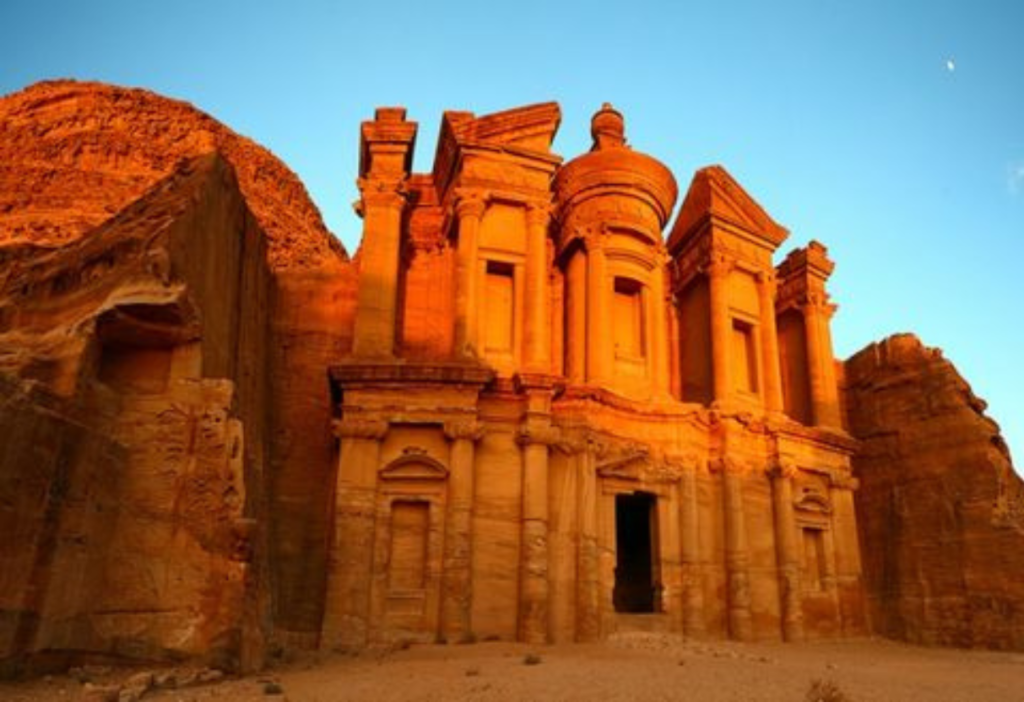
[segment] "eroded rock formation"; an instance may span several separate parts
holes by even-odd
[[[857,501],[867,591],[876,630],[886,635],[927,644],[1024,649],[1024,483],[1014,471],[997,424],[984,414],[985,405],[939,350],[926,347],[912,335],[898,335],[869,346],[845,362],[850,429],[862,442],[854,463],[860,482]]]
[[[173,100],[145,90],[74,81],[43,82],[0,99],[0,243],[31,242],[43,245],[59,245],[75,240],[120,211],[166,176],[180,161],[218,150],[235,169],[241,190],[268,239],[269,262],[273,268],[318,266],[344,250],[328,232],[300,180],[266,149],[237,134],[185,102]]]
[[[267,416],[268,395],[266,306],[270,291],[264,234],[245,203],[230,166],[217,153],[187,161],[122,212],[88,234],[55,249],[24,243],[0,248],[0,367],[5,375],[4,494],[16,507],[2,513],[25,538],[0,544],[3,657],[78,651],[150,659],[196,658],[235,668],[259,659],[267,625],[266,526],[252,515],[266,516]],[[24,486],[35,485],[27,505]]]

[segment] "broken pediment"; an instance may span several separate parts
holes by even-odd
[[[768,214],[723,167],[716,165],[699,169],[693,179],[669,239],[668,247],[673,252],[699,231],[708,220],[717,220],[734,226],[765,241],[773,251],[788,237],[788,230],[773,220]]]
[[[466,112],[446,113],[445,117],[450,127],[452,136],[459,144],[482,143],[506,146],[514,146],[535,151],[549,152],[561,119],[560,108],[556,102],[546,102],[511,109],[479,117]]]

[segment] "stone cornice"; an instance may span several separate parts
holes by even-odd
[[[329,375],[332,382],[342,387],[363,384],[382,384],[433,383],[483,386],[493,381],[495,374],[492,369],[477,364],[437,363],[371,362],[373,361],[345,361],[329,368]]]

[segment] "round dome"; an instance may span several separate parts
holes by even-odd
[[[650,233],[660,237],[660,230],[667,222],[678,194],[678,188],[674,177],[667,167],[652,157],[626,147],[623,115],[606,102],[592,118],[592,134],[594,143],[591,151],[568,162],[556,174],[554,187],[561,210],[565,213],[593,198],[632,198],[645,203],[653,209],[658,221],[659,231]]]

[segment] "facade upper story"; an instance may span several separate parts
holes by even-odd
[[[557,103],[543,103],[480,117],[466,112],[444,113],[432,171],[421,175],[410,171],[418,126],[399,108],[382,108],[362,126],[357,210],[364,220],[351,359],[375,363],[466,363],[487,365],[502,379],[527,374],[558,378],[568,386],[591,387],[640,402],[691,403],[789,417],[805,425],[841,429],[837,380],[829,327],[833,311],[825,285],[834,265],[818,242],[793,251],[777,266],[774,255],[788,235],[721,166],[697,171],[669,230],[679,191],[673,174],[660,162],[627,146],[623,116],[607,103],[592,117],[592,150],[567,162],[550,150],[561,118]]]

